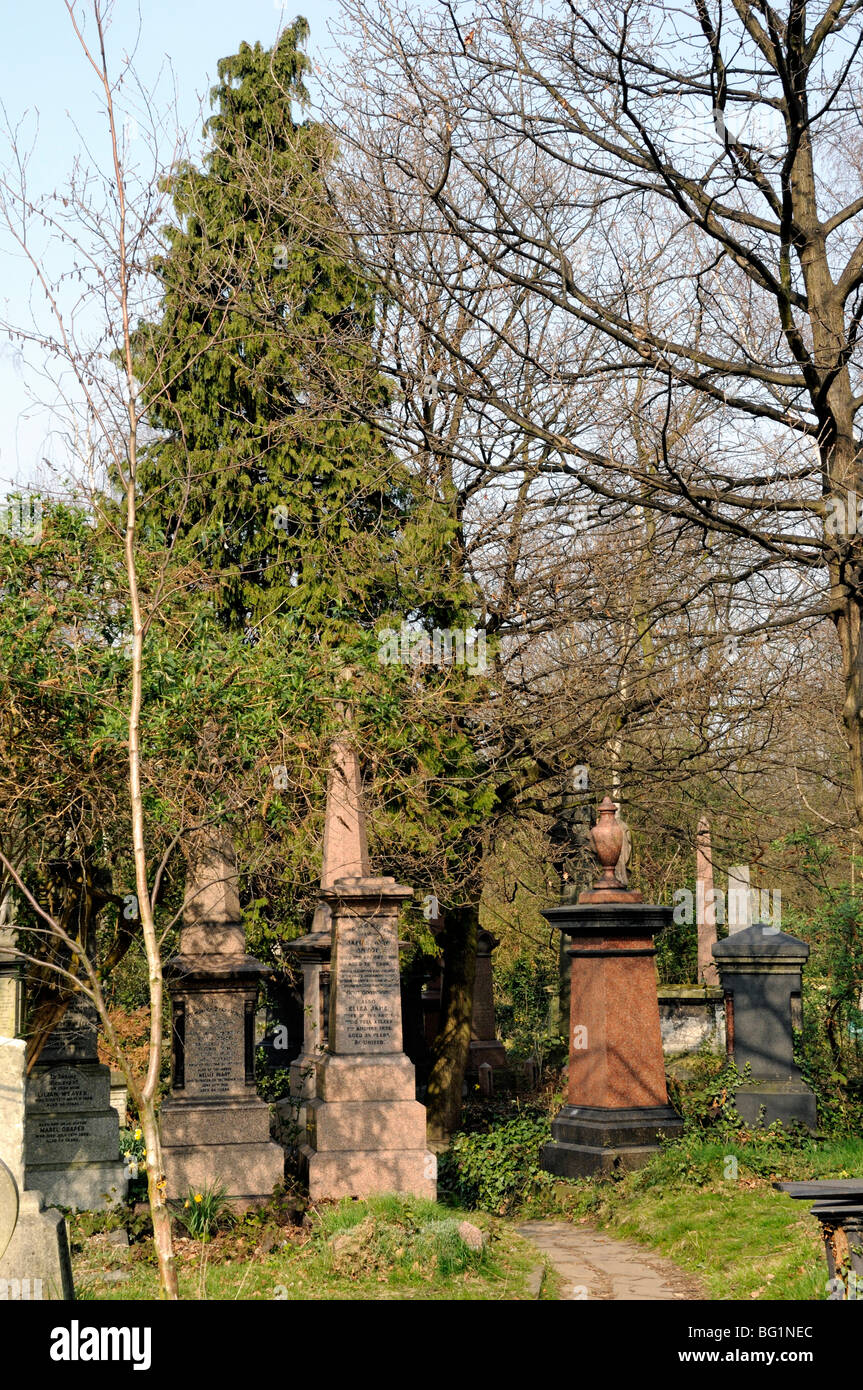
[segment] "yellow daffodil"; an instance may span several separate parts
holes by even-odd
[[[196,1204],[201,1203],[203,1199],[202,1194],[195,1194],[194,1200]]]
[[[139,1128],[137,1128],[134,1133],[134,1138],[136,1141],[142,1139],[142,1130]]]
[[[190,1207],[190,1203],[188,1199],[184,1202],[184,1208],[188,1208]]]

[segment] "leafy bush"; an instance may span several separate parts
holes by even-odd
[[[484,1133],[460,1133],[455,1136],[449,1149],[441,1157],[439,1167],[439,1191],[460,1206],[506,1215],[554,1185],[555,1179],[539,1167],[540,1148],[551,1138],[548,1117],[524,1112],[517,1117],[495,1125]]]

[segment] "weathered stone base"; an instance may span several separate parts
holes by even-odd
[[[541,1168],[562,1177],[578,1177],[609,1173],[616,1170],[630,1171],[644,1165],[659,1150],[661,1137],[679,1135],[683,1129],[683,1122],[671,1106],[635,1107],[624,1109],[608,1109],[567,1105],[563,1107],[552,1124],[552,1141],[544,1146],[540,1158]]]
[[[108,1209],[125,1201],[128,1183],[123,1162],[118,1161],[88,1162],[84,1161],[52,1165],[42,1164],[28,1165],[24,1172],[28,1191],[35,1189],[41,1193],[47,1205],[58,1206],[81,1211],[94,1211]]]
[[[42,1193],[30,1190],[19,1193],[18,1221],[10,1243],[0,1261],[0,1299],[19,1300],[29,1299],[58,1300],[71,1300],[75,1298],[65,1219],[57,1209],[42,1210]]]
[[[814,1131],[817,1127],[817,1109],[815,1095],[801,1078],[786,1082],[774,1081],[749,1082],[738,1088],[735,1094],[735,1107],[746,1125],[750,1127],[768,1126],[775,1121],[779,1121],[786,1127],[796,1122]],[[764,1116],[759,1115],[763,1105]]]
[[[307,1178],[310,1199],[339,1198],[346,1196],[362,1197],[378,1193],[397,1193],[436,1200],[436,1158],[432,1153],[423,1151],[407,1152],[378,1149],[368,1151],[356,1150],[321,1153],[306,1145],[301,1150],[302,1171]]]
[[[316,1097],[306,1103],[308,1141],[300,1150],[302,1172],[307,1177],[311,1200],[392,1192],[436,1198],[436,1157],[426,1149],[426,1110],[415,1098],[415,1075],[413,1066],[403,1054],[361,1056],[327,1056],[317,1064]]]
[[[163,1157],[167,1182],[166,1193],[169,1199],[185,1199],[190,1188],[197,1191],[220,1182],[228,1196],[240,1200],[270,1197],[274,1187],[284,1179],[285,1151],[270,1140],[270,1116],[267,1104],[256,1097],[236,1101],[200,1102],[171,1099],[163,1104],[161,1115]]]
[[[481,1064],[487,1063],[495,1069],[504,1069],[508,1067],[508,1061],[506,1052],[502,1043],[496,1040],[486,1041],[471,1040],[469,1046],[467,1070],[471,1072],[476,1072]]]

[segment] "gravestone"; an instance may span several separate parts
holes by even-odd
[[[403,1051],[399,962],[398,919],[400,906],[413,892],[390,878],[370,877],[358,761],[352,745],[341,740],[334,783],[339,801],[339,843],[355,873],[337,877],[321,891],[321,899],[330,908],[333,944],[327,1053],[315,1062],[315,1095],[307,1103],[307,1143],[300,1150],[312,1200],[388,1192],[434,1197],[436,1193],[436,1159],[426,1148],[425,1108],[416,1101],[415,1069]]]
[[[26,1092],[25,1041],[0,1036],[0,1299],[72,1299],[74,1292],[65,1220],[59,1210],[44,1210],[42,1193],[24,1186]]]
[[[493,1068],[506,1068],[507,1058],[503,1045],[496,1036],[496,1028],[492,965],[492,953],[500,943],[492,933],[480,927],[478,935],[471,1036],[469,1047],[469,1069],[478,1071],[480,1065],[487,1064]]]
[[[810,952],[808,944],[761,922],[727,937],[712,947],[726,999],[726,1046],[740,1072],[749,1064],[752,1078],[736,1089],[735,1107],[747,1125],[798,1122],[814,1130],[817,1126],[816,1099],[795,1063],[793,1053],[793,1018],[802,994],[802,970]]]
[[[715,988],[719,984],[717,967],[712,955],[712,947],[717,939],[717,918],[714,891],[714,880],[710,825],[706,817],[701,817],[698,823],[696,838],[696,908],[697,930],[697,964],[698,980],[707,986]]]
[[[599,808],[599,819],[590,837],[603,872],[593,889],[580,893],[578,901],[542,913],[570,939],[571,995],[568,1101],[552,1123],[552,1141],[542,1149],[541,1166],[554,1174],[575,1177],[639,1167],[659,1149],[661,1136],[681,1133],[684,1124],[668,1102],[654,961],[653,935],[671,921],[673,908],[644,904],[640,892],[622,887],[614,872],[623,844],[623,829],[615,820],[615,803],[607,796]]]
[[[25,1142],[25,1187],[41,1191],[47,1203],[82,1210],[98,1210],[124,1201],[128,1182],[119,1153],[119,1118],[111,1103],[111,1069],[97,1060],[98,1018],[94,1004],[80,993],[72,998],[64,1016],[47,1040],[28,1079]]]
[[[232,1199],[251,1202],[268,1197],[284,1176],[284,1151],[270,1140],[269,1107],[256,1094],[254,1064],[256,1004],[260,981],[267,968],[245,952],[245,935],[240,912],[235,855],[229,837],[210,831],[197,833],[190,848],[179,952],[164,969],[172,1004],[172,1089],[161,1111],[163,1158],[169,1198],[185,1198],[191,1188],[198,1192],[219,1182]]]

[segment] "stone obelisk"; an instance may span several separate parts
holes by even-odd
[[[335,741],[329,786],[324,858],[327,883],[322,885],[321,898],[331,915],[332,949],[329,1028],[325,1054],[315,1062],[314,1095],[306,1104],[307,1143],[300,1150],[312,1200],[388,1192],[436,1196],[436,1158],[427,1150],[425,1108],[415,1100],[415,1068],[403,1051],[399,966],[398,921],[400,906],[413,892],[391,879],[370,876],[359,767],[354,745],[345,737]]]
[[[217,831],[197,832],[190,847],[179,954],[167,963],[165,973],[173,1005],[172,1091],[161,1110],[162,1138],[168,1197],[178,1198],[220,1182],[229,1196],[245,1202],[267,1197],[284,1176],[284,1151],[270,1140],[269,1106],[256,1095],[254,1070],[255,1014],[259,983],[267,968],[245,952],[245,935],[238,896],[236,859],[230,837]]]
[[[306,1123],[306,1102],[315,1096],[316,1068],[327,1042],[330,971],[332,942],[332,917],[330,903],[322,896],[318,900],[309,934],[285,944],[285,950],[296,958],[303,972],[304,1035],[301,1053],[290,1066],[291,1095],[297,1110],[296,1123],[302,1136]],[[334,740],[328,777],[320,886],[322,894],[340,878],[367,875],[369,870],[365,823],[361,810],[361,793],[358,764],[345,737]]]
[[[697,965],[699,982],[714,987],[719,985],[718,970],[711,950],[717,939],[713,866],[710,825],[706,817],[701,817],[698,823],[696,838],[696,909],[697,931]]]

